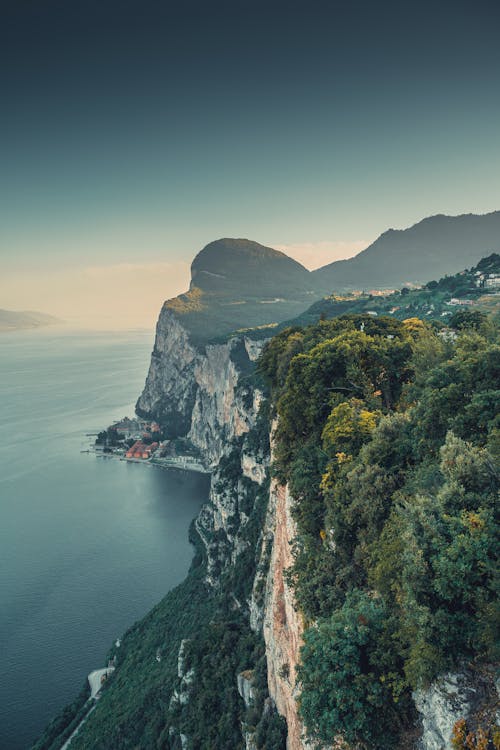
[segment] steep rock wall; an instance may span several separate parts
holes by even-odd
[[[187,437],[201,453],[209,468],[215,467],[231,442],[249,431],[254,423],[262,395],[259,391],[239,384],[241,374],[250,371],[262,348],[262,342],[254,342],[242,336],[232,338],[222,344],[208,344],[202,351],[194,346],[187,331],[168,307],[164,304],[157,324],[155,342],[145,386],[136,406],[138,415],[157,420],[162,426],[169,437]]]
[[[302,739],[304,729],[298,715],[297,704],[296,669],[299,659],[302,642],[303,624],[300,613],[296,611],[293,592],[285,580],[284,571],[293,563],[291,543],[296,534],[296,527],[291,515],[292,498],[287,488],[272,480],[268,513],[274,532],[274,539],[267,577],[263,619],[263,630],[266,647],[269,693],[276,705],[278,712],[285,717],[288,727],[287,750],[302,750],[310,746]]]
[[[467,731],[481,727],[486,728],[500,724],[500,681],[495,679],[495,668],[484,665],[479,669],[464,668],[460,671],[443,675],[426,689],[416,691],[413,696],[416,708],[420,716],[422,731],[417,750],[453,750],[452,739],[454,725],[460,720],[466,719],[468,727]]]
[[[197,353],[190,341],[187,332],[168,308],[164,304],[157,323],[155,342],[145,386],[136,406],[136,411],[140,416],[156,419],[167,431],[169,437],[185,436],[190,429],[192,412],[196,394],[196,385],[194,377],[194,369]]]
[[[207,582],[216,587],[224,569],[235,561],[242,550],[241,533],[248,519],[244,502],[253,484],[261,486],[265,479],[270,456],[257,455],[245,445],[244,436],[254,427],[262,397],[260,390],[241,385],[241,375],[247,373],[260,353],[263,344],[240,337],[231,338],[227,343],[207,345],[202,352],[193,346],[186,331],[171,311],[164,306],[158,321],[155,344],[146,384],[137,406],[138,413],[157,419],[171,435],[187,437],[200,451],[206,463],[213,471],[209,500],[194,523],[207,552]],[[261,541],[262,553],[249,606],[251,624],[254,630],[263,629],[266,646],[269,692],[280,714],[285,717],[288,727],[288,750],[301,750],[306,747],[301,738],[303,729],[297,715],[295,673],[301,643],[302,625],[300,617],[294,609],[293,594],[285,582],[284,571],[292,562],[290,542],[296,531],[290,512],[291,502],[287,489],[273,482]],[[228,456],[239,438],[241,478],[234,482],[228,481],[219,465],[222,459]]]

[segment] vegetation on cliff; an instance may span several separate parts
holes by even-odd
[[[497,293],[497,278],[500,278],[500,254],[492,253],[474,266],[453,275],[447,275],[438,280],[432,280],[418,288],[404,287],[400,290],[379,295],[368,292],[353,294],[344,294],[334,293],[314,303],[310,308],[294,319],[294,323],[304,326],[315,323],[320,317],[331,318],[347,314],[360,314],[365,313],[378,316],[387,315],[403,320],[414,317],[431,320],[439,320],[443,324],[453,323],[453,318],[465,310],[466,315],[473,310],[479,316],[486,312],[492,314],[498,321],[500,310],[500,297]],[[373,290],[373,283],[366,287]],[[286,327],[286,322],[280,328]]]
[[[444,333],[414,317],[403,322],[389,318],[354,315],[285,330],[266,345],[259,366],[272,385],[278,415],[275,472],[289,486],[295,499],[294,514],[298,527],[293,565],[288,572],[299,606],[309,624],[302,653],[300,711],[311,737],[329,744],[337,736],[366,748],[384,748],[397,743],[413,722],[411,691],[464,660],[494,659],[498,616],[495,576],[498,544],[495,510],[498,488],[498,460],[500,452],[500,338],[497,326],[472,313],[462,313],[454,329]]]

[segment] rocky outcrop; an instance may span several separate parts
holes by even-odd
[[[454,673],[445,674],[427,689],[416,691],[413,696],[416,708],[421,718],[422,733],[419,744],[419,750],[453,750],[451,741],[454,725],[463,718],[471,729],[481,726],[486,730],[499,720],[498,710],[499,686],[495,686],[493,675],[487,668],[480,673],[467,669]]]
[[[246,670],[246,671],[238,674],[237,679],[238,692],[244,703],[246,709],[252,708],[255,698],[255,692],[253,684],[253,670]],[[258,750],[254,740],[254,732],[250,731],[244,723],[242,723],[242,731],[245,743],[245,750]]]
[[[182,639],[179,649],[177,663],[177,673],[179,680],[177,687],[173,691],[170,701],[170,708],[176,704],[185,705],[189,702],[190,693],[190,689],[194,681],[195,677],[194,669],[188,669],[186,663],[186,644],[188,643],[187,639]]]
[[[241,374],[250,371],[262,347],[262,343],[252,341],[242,336],[229,339],[226,343],[207,345],[201,351],[192,344],[189,333],[165,304],[158,320],[155,343],[145,387],[137,403],[136,411],[139,415],[157,420],[169,437],[187,437],[201,453],[209,468],[216,466],[232,441],[248,432],[254,423],[262,395],[258,390],[243,386],[239,382]]]
[[[266,479],[269,462],[269,456],[251,454],[240,448],[233,445],[233,452],[224,456],[213,474],[208,502],[203,506],[195,522],[195,527],[205,547],[207,555],[207,582],[212,586],[217,586],[223,570],[235,563],[238,557],[248,544],[244,539],[244,531],[249,519],[249,515],[255,501],[256,493]]]
[[[270,494],[269,514],[274,528],[274,539],[266,585],[263,628],[266,650],[269,694],[274,701],[278,712],[285,717],[288,727],[287,750],[302,750],[309,746],[302,738],[304,729],[298,715],[297,702],[296,669],[299,659],[302,642],[303,624],[300,613],[296,611],[293,593],[285,579],[284,572],[293,563],[291,543],[296,534],[296,527],[291,515],[292,499],[287,488],[273,481]]]
[[[189,334],[179,322],[174,314],[164,304],[157,323],[155,342],[145,386],[136,406],[136,410],[139,415],[148,418],[153,418],[161,424],[169,437],[185,436],[190,429],[192,413],[196,396],[196,383],[194,377],[194,370],[197,353],[189,338]]]
[[[206,346],[206,351],[195,359],[193,373],[195,398],[192,411],[188,437],[199,450],[211,466],[215,465],[233,440],[247,433],[254,424],[261,398],[261,393],[244,387],[238,388],[240,375],[251,367],[252,360],[249,354],[255,356],[254,342],[249,346],[244,338],[232,338],[226,344]]]
[[[238,692],[242,699],[247,709],[252,705],[254,698],[253,675],[253,670],[247,670],[238,674],[237,679]]]

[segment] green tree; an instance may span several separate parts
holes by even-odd
[[[297,671],[301,687],[300,711],[310,738],[330,744],[339,734],[349,743],[359,743],[364,747],[386,749],[395,737],[394,722],[393,697],[384,674],[377,663],[383,636],[386,613],[383,602],[360,591],[353,591],[342,608],[336,611],[331,617],[306,631],[301,655],[302,663]]]

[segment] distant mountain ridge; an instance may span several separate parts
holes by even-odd
[[[500,210],[483,215],[467,214],[456,216],[437,215],[429,217],[404,230],[390,229],[382,234],[367,248],[352,258],[334,262],[312,272],[315,287],[325,293],[337,290],[380,288],[399,288],[407,284],[421,284],[430,279],[438,279],[445,275],[455,273],[478,262],[481,258],[500,250]]]
[[[164,307],[179,320],[195,344],[204,344],[245,328],[271,327],[302,314],[316,301],[335,292],[393,288],[398,289],[408,284],[418,285],[474,265],[482,258],[500,250],[500,210],[486,215],[468,214],[454,217],[438,215],[427,218],[405,230],[388,230],[366,249],[353,258],[332,263],[312,272],[282,252],[247,239],[237,238],[223,238],[209,243],[194,258],[191,268],[191,283],[188,291],[166,302]]]
[[[0,332],[19,330],[33,329],[61,323],[62,321],[55,317],[47,314],[35,311],[13,311],[0,309]]]

